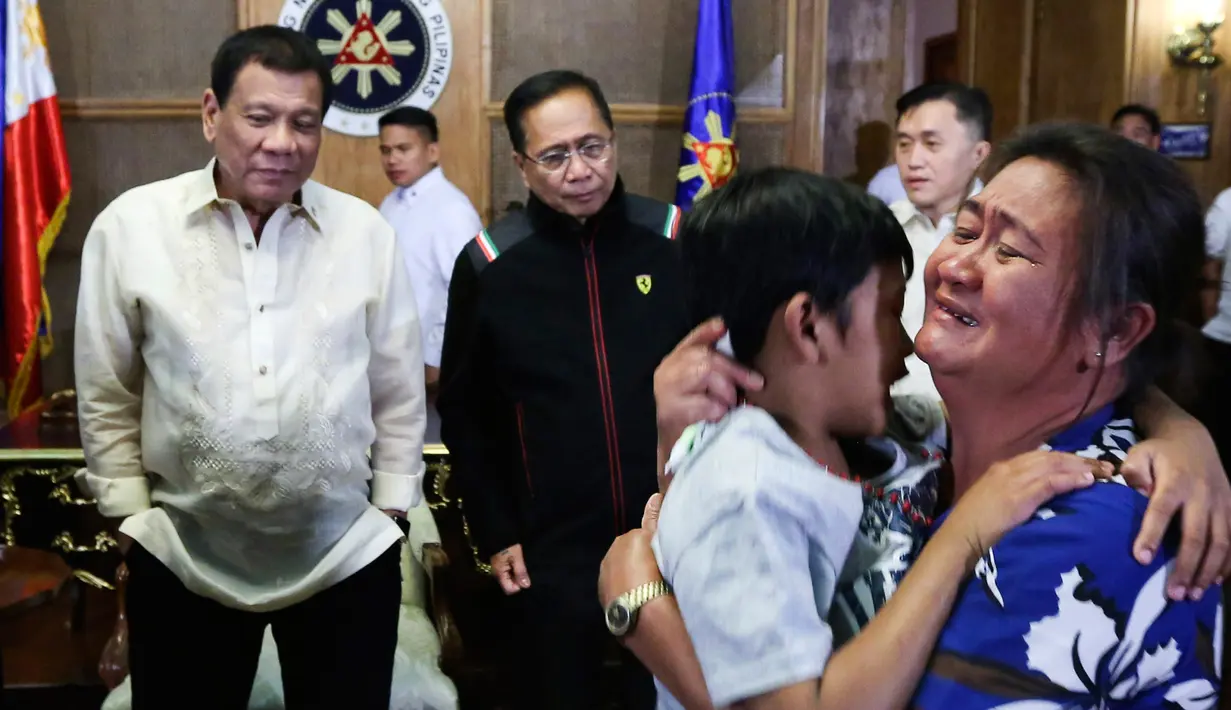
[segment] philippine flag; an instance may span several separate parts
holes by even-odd
[[[3,4],[2,58],[4,140],[2,145],[3,175],[2,189],[3,231],[0,256],[0,376],[7,391],[7,414],[12,419],[41,398],[40,359],[51,352],[50,311],[43,283],[46,260],[64,221],[70,196],[70,175],[58,101],[47,49],[46,36],[37,0],[0,0]]]

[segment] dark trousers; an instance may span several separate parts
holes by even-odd
[[[511,597],[512,607],[519,618],[519,631],[511,649],[518,660],[518,675],[523,684],[520,707],[524,710],[595,710],[607,707],[604,700],[615,699],[624,710],[651,710],[655,707],[656,695],[652,676],[633,655],[618,645],[607,630],[597,596],[597,569],[569,567],[557,569],[530,566],[532,587]],[[603,667],[613,655],[620,660],[620,670],[617,674]]]
[[[1224,468],[1231,472],[1231,345],[1206,337],[1202,337],[1205,360],[1202,372],[1200,392],[1193,414],[1206,426],[1215,442]],[[1231,670],[1231,654],[1223,653],[1223,681],[1222,696],[1224,700],[1219,707],[1231,708],[1231,691],[1227,691],[1227,679]],[[1231,605],[1231,585],[1224,585],[1223,590],[1224,607]],[[1231,641],[1231,625],[1224,628],[1224,649]]]
[[[1231,345],[1206,337],[1203,340],[1206,359],[1200,394],[1194,413],[1211,433],[1217,447],[1225,469],[1231,469]]]
[[[235,710],[247,709],[266,625],[270,625],[278,648],[285,704],[288,710],[310,709],[389,710],[401,591],[400,542],[362,570],[302,602],[276,611],[259,613],[233,609],[188,591],[176,576],[140,545],[134,544],[126,557],[129,574],[126,608],[129,628],[129,656],[134,710],[200,709]]]

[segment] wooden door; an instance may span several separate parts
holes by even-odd
[[[1023,93],[1029,82],[1032,8],[1033,0],[960,0],[959,5],[958,42],[958,58],[961,81],[986,90],[993,107],[992,141],[1001,140],[1027,120],[1027,96]]]
[[[961,80],[958,58],[958,36],[955,32],[926,40],[924,48],[924,67],[923,80],[926,83],[957,82]]]
[[[993,140],[1003,139],[1020,125],[1034,122],[1065,119],[1104,123],[1127,97],[1135,0],[1084,0],[1080,3],[1069,0],[961,0],[959,7],[958,53],[962,79],[987,91],[994,107]]]
[[[1130,42],[1128,31],[1132,0],[1083,0],[1079,4],[1068,0],[1034,0],[1033,58],[1028,113],[1028,121],[1073,120],[1107,125],[1114,111],[1125,102]]]

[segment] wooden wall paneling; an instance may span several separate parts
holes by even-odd
[[[820,173],[825,169],[823,145],[826,109],[827,51],[829,0],[800,0],[796,11],[794,92],[793,117],[787,128],[784,151],[786,164]]]
[[[453,36],[453,59],[446,88],[432,109],[441,127],[442,166],[448,178],[467,194],[484,219],[490,216],[489,129],[483,111],[486,61],[484,55],[491,39],[485,33],[489,0],[441,0],[450,20]],[[327,130],[313,179],[376,204],[392,190],[379,164],[378,139],[344,135]],[[277,22],[283,0],[238,0],[238,19],[241,27]]]
[[[957,45],[957,32],[934,37],[925,41],[924,46],[923,78],[922,83],[932,83],[960,81],[958,66]]]
[[[490,172],[487,168],[491,147],[489,139],[488,121],[482,116],[482,107],[486,100],[490,66],[490,0],[444,0],[449,13],[454,35],[454,57],[448,86],[435,108],[444,120],[440,122],[446,132],[442,139],[446,172],[454,183],[467,194],[485,221],[491,218],[492,207],[490,200]]]
[[[1032,89],[1029,107],[1029,122],[1048,120],[1075,120],[1104,124],[1125,99],[1125,57],[1133,48],[1127,32],[1131,0],[1083,0],[1080,4],[1068,0],[1033,0],[1036,6],[1034,14],[1033,75],[1028,82]]]
[[[209,64],[218,43],[236,28],[235,0],[209,0],[205,2],[158,0],[40,0],[40,6],[59,94],[69,98],[143,99],[168,97],[197,99],[209,80]]]
[[[1022,48],[1020,74],[1018,84],[1017,127],[1029,124],[1032,120],[1033,102],[1035,94],[1034,87],[1037,80],[1036,74],[1039,51],[1037,35],[1037,27],[1039,16],[1039,4],[1037,0],[1026,0],[1022,13],[1022,23],[1020,38]]]
[[[739,122],[738,126],[741,155],[741,165],[749,169],[754,169],[790,163],[787,153],[787,134],[790,129],[789,125],[761,123],[747,123]],[[677,165],[673,164],[671,175],[672,181],[671,190],[673,196],[675,187],[674,183]]]
[[[62,116],[67,119],[127,119],[136,120],[145,119],[196,118],[201,116],[202,97],[179,99],[151,99],[67,98],[61,97],[60,102]],[[202,94],[206,84],[202,84],[201,88]]]
[[[628,103],[609,104],[614,122],[618,124],[624,123],[641,125],[682,126],[686,108],[683,104],[672,105]],[[741,106],[737,111],[740,122],[778,124],[789,122],[793,116],[793,110],[785,108],[774,108]],[[489,120],[498,121],[503,119],[503,101],[487,102],[483,112]]]
[[[212,151],[201,135],[199,101],[209,78],[209,62],[218,43],[236,29],[236,0],[209,3],[139,0],[41,0],[40,7],[61,105],[74,191],[65,222],[48,259],[45,281],[52,312],[51,331],[57,346],[41,368],[45,393],[73,386],[73,331],[82,244],[93,220],[108,203],[127,189],[204,166]]]
[[[63,228],[48,258],[45,283],[53,314],[51,330],[57,344],[51,356],[43,362],[44,392],[51,392],[73,386],[72,352],[76,301],[80,270],[80,255],[86,235],[97,214],[110,202],[128,189],[203,167],[212,155],[209,144],[202,138],[200,121],[176,119],[153,119],[137,122],[119,119],[81,120],[68,119],[63,122],[73,184],[73,195]]]
[[[781,107],[786,113],[786,119],[793,119],[797,99],[796,95],[800,36],[801,29],[799,23],[799,0],[786,0],[780,6],[785,15],[782,21],[785,26],[786,37],[782,92],[783,99]]]
[[[823,162],[826,173],[864,183],[889,162],[892,126],[895,119],[894,104],[903,91],[906,45],[906,0],[830,0],[826,43],[827,75],[825,82],[825,104]]]
[[[608,103],[674,106],[686,101],[692,62],[698,1],[626,0],[612,3],[569,0],[491,0],[493,34],[491,94],[488,101],[497,104],[525,77],[546,69],[573,68],[593,76],[602,85]],[[789,18],[797,0],[736,0],[732,4],[736,48],[735,69],[738,83],[749,82],[789,49]]]
[[[1206,117],[1198,114],[1197,93],[1199,72],[1192,69],[1173,67],[1165,51],[1166,42],[1174,24],[1171,14],[1172,0],[1136,0],[1132,40],[1129,45],[1132,49],[1127,100],[1155,106],[1164,122],[1189,122],[1208,121],[1212,123],[1210,160],[1180,162],[1194,181],[1199,193],[1208,205],[1221,189],[1231,187],[1231,85],[1228,81],[1228,67],[1224,66],[1214,70],[1210,85],[1211,93]],[[1226,57],[1231,57],[1231,35],[1225,25],[1215,33],[1216,49]]]
[[[489,61],[492,70],[484,113],[490,122],[492,204],[498,217],[509,201],[525,201],[526,190],[509,157],[511,150],[502,121],[503,99],[524,77],[550,68],[569,67],[593,75],[603,87],[620,137],[621,172],[630,190],[669,201],[674,195],[679,152],[679,133],[684,116],[692,59],[698,0],[675,3],[641,0],[615,4],[591,4],[585,21],[543,22],[544,17],[570,16],[577,3],[571,0],[491,0]],[[799,84],[798,47],[811,39],[801,39],[799,4],[824,6],[827,0],[738,0],[732,8],[735,27],[737,92],[781,61],[781,105],[740,105],[738,132],[743,166],[784,162],[788,126],[794,121]]]
[[[959,4],[958,54],[960,70],[963,82],[982,88],[987,92],[993,106],[992,141],[1004,139],[1029,118],[1030,77],[1033,61],[1033,43],[1030,36],[1033,22],[1033,0],[961,0]]]
[[[957,55],[959,80],[969,84],[974,82],[977,51],[976,32],[979,6],[977,0],[960,0],[958,4]]]

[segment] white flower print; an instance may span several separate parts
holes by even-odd
[[[977,564],[974,572],[975,578],[981,581],[990,599],[1003,609],[1005,605],[1004,599],[997,583],[998,572],[995,559],[994,549],[989,549]]]
[[[1058,600],[1057,613],[1032,623],[1024,638],[1027,645],[1027,668],[1044,674],[1050,682],[1073,694],[1060,700],[1022,700],[1001,705],[995,710],[1098,710],[1131,700],[1172,680],[1182,654],[1173,638],[1156,648],[1144,648],[1144,636],[1168,605],[1165,588],[1169,565],[1158,570],[1139,591],[1120,635],[1116,621],[1098,603],[1077,598],[1076,591],[1085,580],[1080,569],[1076,567],[1061,576],[1061,584],[1055,589]],[[1208,680],[1200,679],[1174,685],[1165,698],[1185,710],[1202,710],[1213,708],[1217,702],[1217,689]],[[1221,657],[1221,609],[1218,618],[1216,657]]]
[[[1204,680],[1191,680],[1172,687],[1165,696],[1166,700],[1177,705],[1184,710],[1200,710],[1206,708],[1212,708],[1218,703],[1218,695],[1213,685]],[[1213,661],[1217,679],[1221,682],[1221,662],[1223,650],[1223,606],[1219,605],[1216,615],[1213,637],[1214,652]]]

